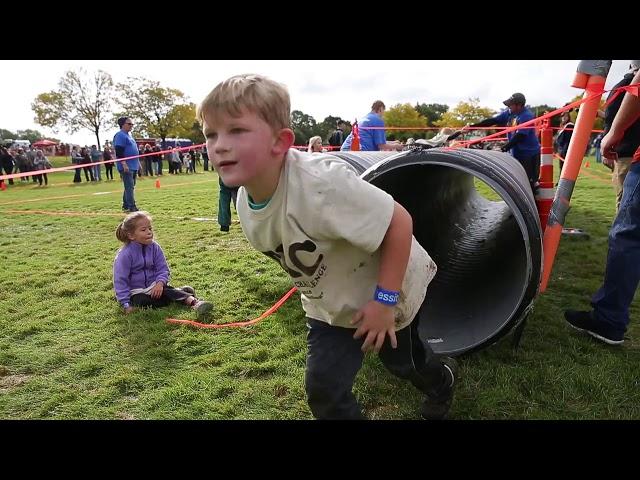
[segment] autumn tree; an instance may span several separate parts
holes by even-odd
[[[295,145],[306,145],[311,137],[317,135],[316,130],[317,122],[313,117],[298,110],[293,110],[291,113],[291,128],[293,129],[295,136]]]
[[[604,129],[604,119],[597,115],[594,124],[593,129],[597,129],[601,130]],[[580,106],[573,108],[570,114],[571,121],[575,123],[578,113]],[[601,98],[598,109],[602,111],[606,109],[606,98]],[[577,95],[571,99],[568,103],[572,103],[581,100],[583,97],[583,95]]]
[[[350,123],[344,120],[340,117],[331,116],[327,116],[323,121],[317,124],[314,130],[314,135],[319,135],[323,139],[323,143],[327,144],[330,137],[336,129],[338,122],[344,122],[346,127],[347,124],[349,127],[343,130],[345,139],[350,131]]]
[[[16,134],[15,139],[29,140],[32,144],[38,141],[46,138],[53,141],[60,141],[52,137],[47,137],[38,130],[28,129],[24,130],[17,130]]]
[[[187,135],[194,135],[193,129],[195,121],[195,105],[188,102],[184,93],[177,89],[162,87],[158,82],[139,77],[128,77],[126,81],[116,86],[122,95],[116,99],[120,111],[115,116],[126,116],[134,119],[136,135],[152,138],[162,138],[163,148],[167,137],[191,138]]]
[[[61,128],[71,134],[75,133],[81,129],[87,129],[92,131],[96,137],[98,147],[100,148],[100,132],[111,120],[114,95],[114,85],[111,76],[106,72],[99,70],[92,74],[87,73],[83,68],[78,71],[67,71],[59,81],[58,90],[43,93],[38,95],[31,106],[35,114],[34,121],[40,125],[50,128],[56,132]]]
[[[398,104],[393,106],[384,112],[383,117],[386,127],[417,127],[417,130],[388,130],[387,135],[388,139],[405,141],[410,137],[424,137],[424,132],[421,128],[427,127],[427,119],[420,114],[410,103]]]
[[[531,106],[528,107],[534,115],[535,117],[539,117],[546,113],[551,112],[557,109],[559,107],[555,107],[544,104],[541,105]],[[560,118],[559,114],[554,116],[550,117],[550,126],[554,127],[558,127],[560,122]]]
[[[479,106],[479,98],[469,98],[467,102],[461,101],[451,110],[444,113],[439,121],[434,122],[434,126],[445,127],[461,127],[467,124],[476,123],[486,118],[494,116],[496,112],[488,108]]]
[[[429,104],[419,104],[417,103],[414,108],[421,115],[426,118],[428,126],[434,126],[434,123],[441,119],[442,115],[449,110],[449,106],[445,104],[439,104],[435,103]]]

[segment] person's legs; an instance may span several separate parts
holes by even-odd
[[[134,170],[132,177],[131,201],[131,203],[134,211],[138,210],[135,199],[135,187],[137,183],[136,173]]]
[[[4,174],[8,174],[6,175],[12,174],[13,169],[13,165],[8,162],[0,164],[0,175],[4,169]],[[12,178],[8,179],[8,185],[13,185],[14,183],[13,179]]]
[[[400,378],[408,380],[420,391],[426,395],[422,408],[422,416],[429,419],[441,419],[446,418],[452,402],[457,365],[453,359],[441,359],[435,355],[430,346],[423,344],[419,337],[417,328],[419,315],[417,315],[412,324],[396,332],[397,348],[393,350],[387,337],[379,354],[381,361],[389,371]]]
[[[444,379],[443,364],[436,358],[431,348],[425,347],[419,339],[417,329],[412,325],[418,322],[414,320],[412,324],[396,332],[397,348],[393,350],[387,337],[379,353],[381,361],[390,372],[399,377],[410,381],[417,389],[426,394],[436,394],[442,386]]]
[[[132,211],[134,208],[133,191],[135,179],[133,171],[129,170],[128,172],[120,172],[124,187],[123,196],[123,202],[122,209]]]
[[[42,174],[42,175],[44,178],[44,183],[46,187],[48,184],[48,178],[46,173]]]
[[[632,157],[622,157],[614,162],[614,167],[612,175],[612,182],[614,187],[614,191],[616,195],[616,212],[619,211],[622,198],[624,181],[631,165]]]
[[[140,293],[131,296],[130,301],[130,306],[141,307],[147,307],[156,308],[163,307],[167,306],[171,301],[166,297],[164,295],[159,298],[155,299],[149,295],[145,293]]]
[[[184,303],[189,297],[193,297],[195,299],[194,295],[182,289],[176,288],[166,284],[163,288],[163,297],[167,298],[171,301],[179,303]]]
[[[231,223],[231,212],[230,208],[231,198],[231,190],[219,181],[220,190],[219,191],[218,218],[218,222],[220,226],[220,231],[228,231]]]
[[[237,198],[238,188],[234,188],[232,189],[231,190],[231,197],[233,202],[234,208],[236,211],[237,213]]]
[[[363,340],[357,340],[353,339],[354,329],[332,326],[324,322],[306,317],[308,330],[307,343],[308,348],[305,375],[305,387],[308,403],[312,413],[316,419],[336,420],[341,419],[365,419],[361,408],[352,392],[353,384],[357,373],[361,367],[364,356],[361,347]]]
[[[615,331],[624,332],[629,322],[629,308],[640,280],[640,163],[636,163],[629,170],[624,183],[622,201],[620,210],[609,233],[609,244],[604,281],[600,289],[593,295],[591,303],[597,320],[603,321]]]

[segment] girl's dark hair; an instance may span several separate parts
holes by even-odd
[[[152,220],[152,218],[148,212],[144,211],[137,211],[131,213],[127,215],[121,223],[117,226],[115,233],[117,239],[124,243],[129,243],[130,241],[128,235],[134,232],[138,221],[143,218],[149,220],[150,223]]]

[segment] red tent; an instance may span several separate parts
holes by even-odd
[[[58,142],[53,141],[45,139],[41,140],[39,140],[39,141],[32,144],[32,146],[37,147],[48,147],[53,146],[58,144]]]

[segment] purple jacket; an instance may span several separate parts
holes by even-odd
[[[155,281],[163,281],[165,285],[169,282],[170,272],[164,254],[159,244],[154,241],[149,245],[143,245],[135,241],[131,241],[123,246],[116,255],[113,266],[113,281],[117,300],[122,304],[130,302],[130,290],[138,288],[145,288],[149,286]]]

